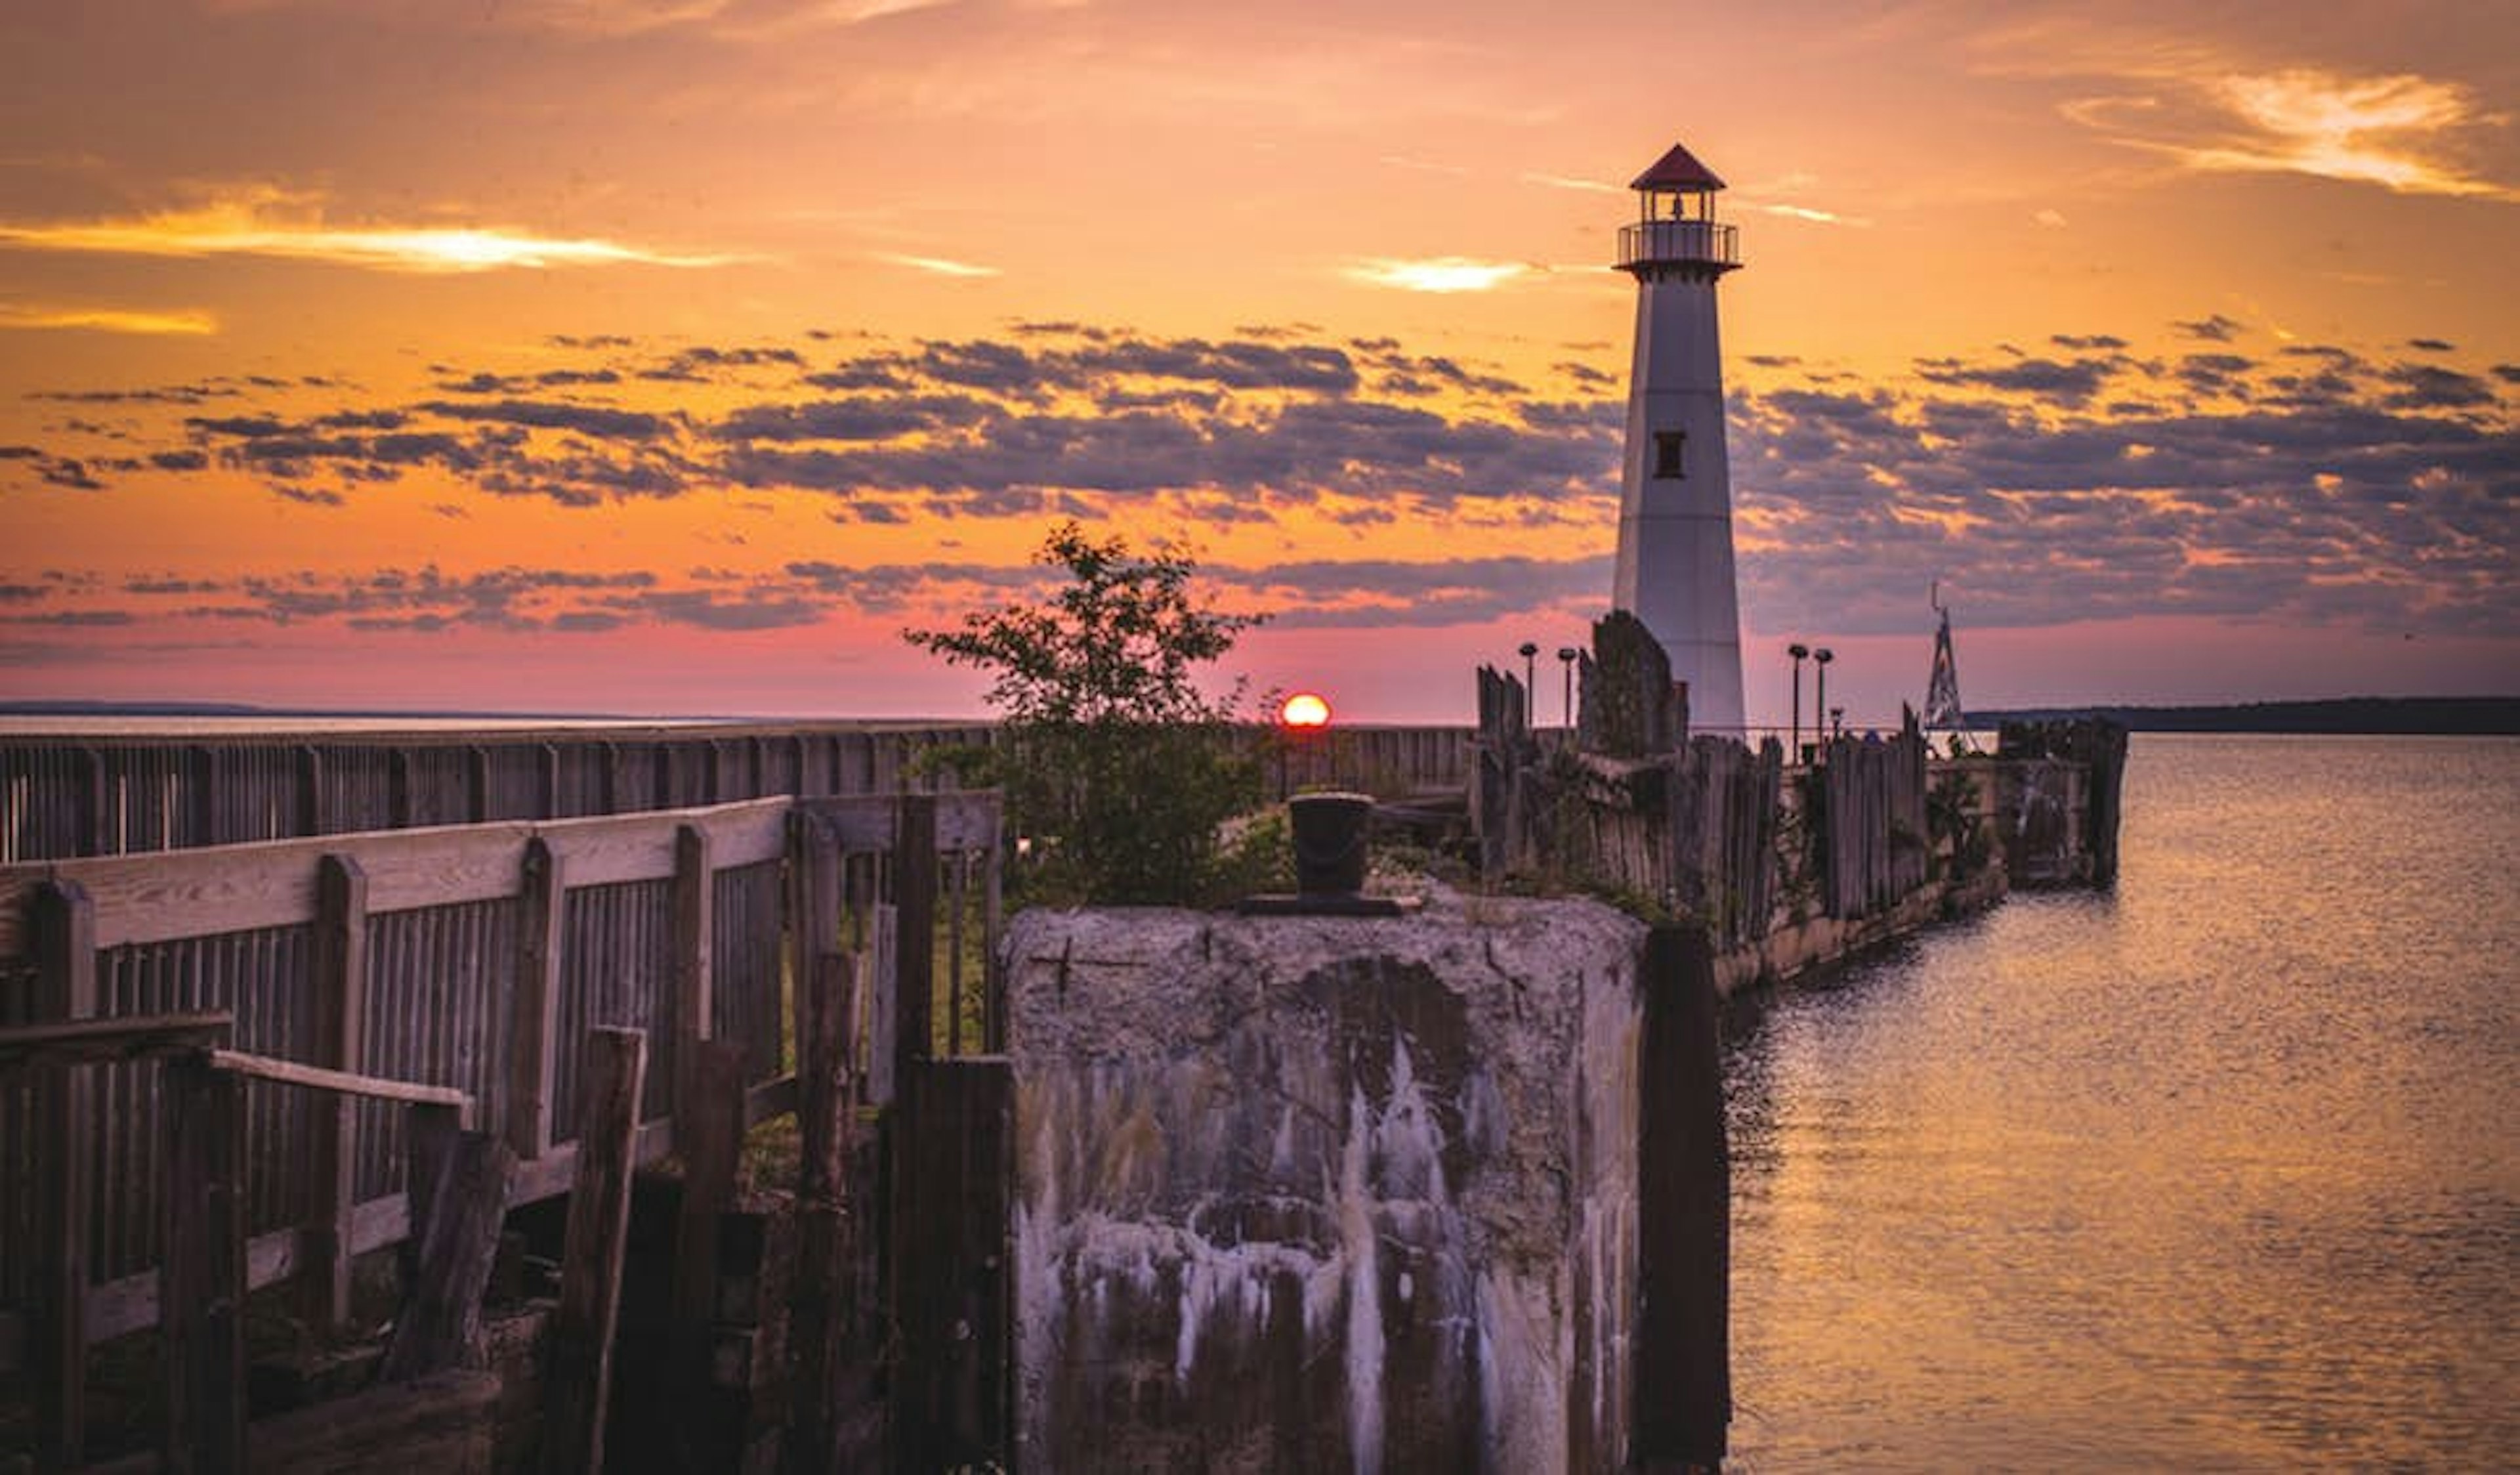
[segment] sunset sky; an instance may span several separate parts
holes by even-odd
[[[1939,577],[1970,705],[2519,692],[2520,7],[2480,3],[1645,3],[1008,0],[17,0],[0,10],[0,696],[671,714],[974,714],[981,682],[905,645],[899,631],[1025,593],[1029,552],[1054,521],[1192,542],[1225,605],[1273,615],[1231,663],[1259,687],[1315,686],[1351,718],[1466,721],[1475,664],[1572,641],[1607,606],[1634,284],[1607,266],[1635,175],[1678,139],[1724,176],[1747,265],[1721,287],[1751,716],[1783,721],[1789,639],[1836,647],[1830,696],[1867,722],[1922,698]]]

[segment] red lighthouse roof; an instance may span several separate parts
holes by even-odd
[[[1726,187],[1723,181],[1688,151],[1685,146],[1676,143],[1665,155],[1632,183],[1631,188],[1640,191],[1676,191],[1687,192],[1722,190]]]

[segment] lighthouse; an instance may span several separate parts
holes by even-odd
[[[1613,605],[1637,616],[1665,647],[1674,680],[1687,683],[1690,727],[1699,732],[1738,736],[1745,725],[1716,290],[1719,277],[1740,265],[1735,227],[1714,219],[1714,201],[1724,182],[1677,144],[1631,185],[1640,197],[1640,219],[1619,232],[1617,266],[1636,277],[1639,295],[1626,431]]]

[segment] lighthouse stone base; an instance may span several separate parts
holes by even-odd
[[[1031,1471],[1611,1471],[1626,1464],[1637,1266],[1641,924],[1593,901],[1437,898],[1407,918],[1240,917],[1147,910],[1026,913],[1005,940],[1017,1136],[1016,1282],[1019,1459]]]

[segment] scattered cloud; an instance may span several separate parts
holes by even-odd
[[[1341,273],[1350,280],[1373,286],[1424,293],[1445,294],[1492,291],[1534,272],[1535,268],[1524,263],[1482,261],[1458,255],[1418,259],[1371,258],[1350,264]]]
[[[1522,182],[1557,189],[1589,193],[1619,195],[1629,193],[1623,186],[1587,178],[1537,172],[1525,172],[1519,176]]]
[[[776,344],[596,346],[558,383],[494,363],[406,402],[378,402],[287,377],[96,392],[132,418],[104,451],[68,430],[0,448],[0,492],[107,493],[119,478],[240,473],[313,516],[427,468],[421,504],[452,517],[507,496],[587,508],[631,498],[811,499],[844,527],[1071,516],[1089,520],[1605,529],[1614,515],[1623,407],[1612,373],[1572,358],[1530,378],[1477,359],[1412,352],[1395,341],[1277,328],[1217,338],[1166,338],[1076,324],[1040,324],[1009,341],[855,340],[808,356]],[[1971,622],[1986,627],[2169,613],[2472,633],[2520,625],[2509,490],[2520,473],[2512,405],[2520,365],[2461,361],[2436,339],[2372,349],[2297,342],[2238,352],[2241,323],[2216,313],[2173,326],[2191,351],[2144,352],[2115,334],[2063,331],[1867,379],[1786,354],[1748,359],[1728,399],[1746,614],[1765,628],[1827,622],[1850,633],[1909,627],[1916,589],[1938,575],[1968,590]],[[1039,576],[1024,566],[798,562],[752,570],[597,576],[517,569],[470,577],[413,569],[248,580],[96,578],[84,589],[7,570],[6,619],[117,612],[131,621],[349,621],[364,629],[613,629],[652,622],[739,632],[968,606]],[[1601,535],[1557,557],[1238,563],[1210,568],[1217,584],[1297,627],[1399,627],[1483,622],[1520,609],[1591,610],[1603,588]],[[616,401],[661,365],[726,392],[706,412]]]
[[[2464,142],[2504,124],[2468,86],[2413,74],[2355,75],[2310,68],[2246,72],[2191,58],[2182,65],[2141,69],[2131,79],[2151,91],[2079,98],[2063,108],[2067,117],[2106,134],[2113,142],[2162,155],[2194,171],[2289,173],[2380,186],[2401,193],[2520,201],[2520,187],[2477,173],[2461,157]]]
[[[551,238],[508,227],[341,226],[324,221],[320,196],[257,186],[192,207],[118,219],[41,223],[0,223],[0,247],[70,253],[183,257],[245,255],[312,261],[372,269],[428,274],[472,273],[506,269],[630,264],[688,268],[724,265],[742,258],[723,254],[681,254],[604,240]]]
[[[95,307],[0,304],[0,329],[62,329],[143,335],[202,336],[215,334],[220,326],[214,314],[195,309],[159,310]]]
[[[890,253],[873,253],[874,259],[931,274],[955,278],[988,278],[1003,275],[1002,268],[963,262],[940,257]]]

